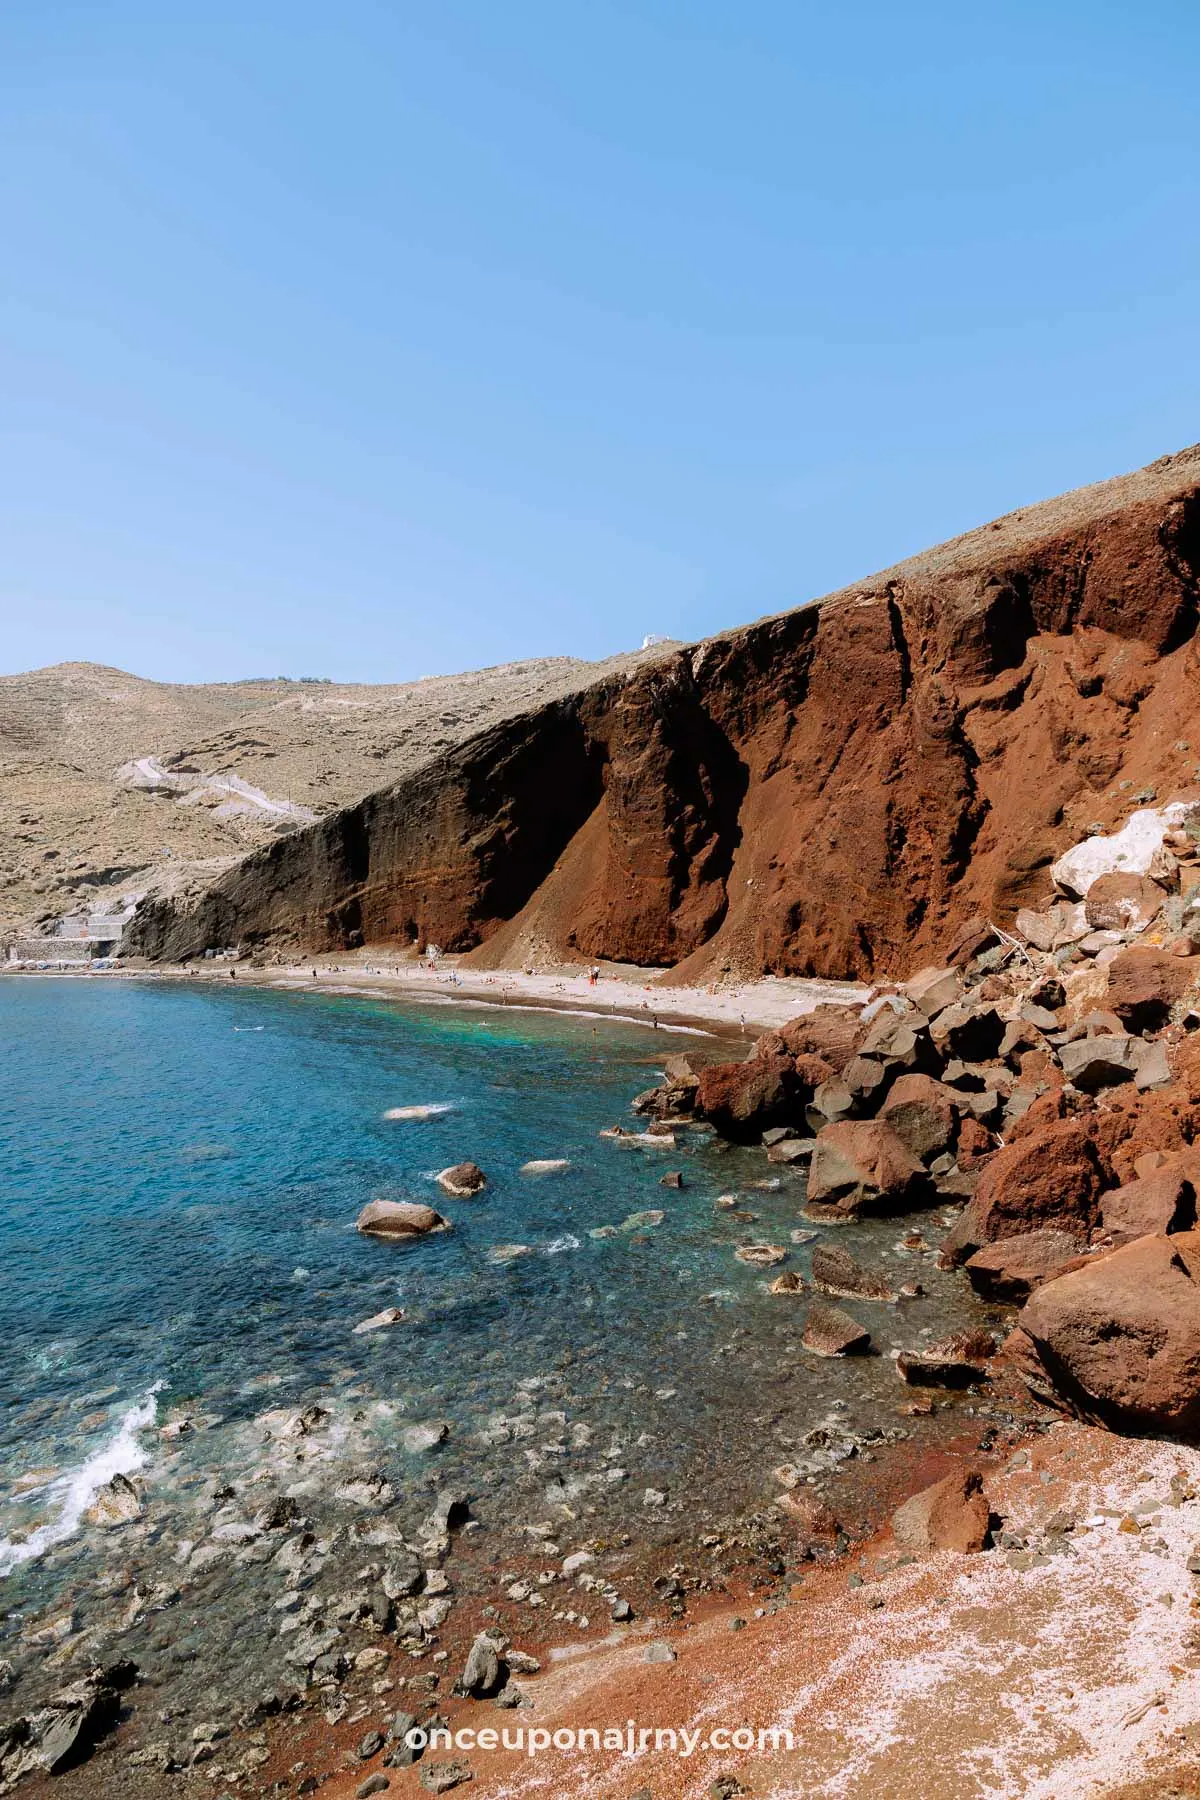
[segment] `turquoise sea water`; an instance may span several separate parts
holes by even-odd
[[[752,1186],[779,1174],[762,1156],[685,1132],[675,1153],[631,1149],[601,1138],[681,1039],[583,1017],[369,1001],[201,983],[19,979],[0,982],[0,1589],[10,1609],[0,1647],[28,1646],[38,1621],[72,1608],[71,1630],[115,1631],[112,1595],[184,1578],[232,1593],[231,1617],[249,1609],[248,1584],[268,1579],[263,1556],[212,1522],[237,1525],[278,1492],[292,1494],[334,1543],[380,1511],[411,1535],[439,1489],[459,1487],[498,1546],[527,1522],[550,1519],[571,1546],[604,1528],[645,1538],[703,1524],[778,1493],[771,1469],[800,1455],[813,1428],[895,1424],[898,1391],[886,1350],[977,1317],[959,1282],[898,1250],[906,1226],[892,1219],[854,1227],[837,1241],[930,1292],[901,1308],[845,1303],[871,1327],[881,1356],[830,1364],[798,1349],[805,1303],[768,1295],[763,1274],[734,1259],[737,1243],[789,1241],[800,1220],[802,1180],[785,1170],[775,1192]],[[356,1234],[356,1214],[374,1196],[424,1198],[451,1217],[452,1232],[405,1246]],[[134,1522],[101,1531],[86,1516],[98,1486],[120,1468],[135,1477],[142,1511]],[[466,1157],[485,1168],[490,1185],[475,1201],[443,1198],[431,1175]],[[402,1325],[362,1337],[353,1325],[392,1304],[406,1309]],[[404,1434],[429,1421],[447,1428],[438,1448],[415,1451]],[[665,1213],[660,1225],[589,1236],[649,1208]],[[422,1121],[386,1121],[386,1110],[420,1103],[448,1109]],[[535,1177],[519,1172],[530,1158],[567,1158],[567,1170]],[[732,1190],[755,1220],[730,1219],[713,1201]],[[295,1416],[316,1405],[323,1418],[296,1448]],[[337,1490],[362,1479],[387,1485],[383,1500]],[[659,1185],[665,1168],[684,1170],[681,1192]],[[530,1253],[497,1263],[495,1248],[516,1242]],[[807,1248],[790,1248],[788,1267],[805,1270]],[[647,1487],[668,1497],[647,1508]]]

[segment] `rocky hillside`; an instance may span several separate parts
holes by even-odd
[[[825,1005],[761,1036],[745,1061],[714,1064],[690,1052],[667,1059],[665,1079],[634,1102],[673,1143],[676,1123],[706,1122],[728,1139],[763,1146],[775,1166],[807,1165],[804,1218],[817,1228],[927,1206],[932,1239],[947,1206],[962,1207],[941,1244],[942,1267],[960,1267],[986,1302],[1024,1307],[1002,1339],[986,1332],[900,1351],[896,1373],[918,1388],[981,1386],[1015,1371],[1040,1398],[1113,1429],[1200,1442],[1200,1010],[1200,806],[1137,809],[1119,833],[1094,838],[1056,863],[1041,910],[1021,909],[1010,934],[979,921],[949,949],[949,959],[881,992],[866,1006]],[[889,1305],[905,1297],[896,1269],[860,1266],[846,1244],[816,1232],[810,1283],[817,1293]],[[803,1342],[830,1355],[862,1346],[868,1328],[861,1317],[818,1315],[824,1338],[816,1345],[811,1309]],[[772,1292],[803,1294],[806,1281],[791,1270],[777,1277]],[[787,1258],[787,1245],[763,1245],[759,1259],[767,1268]],[[919,1257],[934,1247],[917,1231],[900,1248]]]
[[[157,683],[89,663],[68,664],[0,678],[0,937],[81,910],[117,909],[120,897],[135,892],[174,893],[202,888],[252,850],[312,819],[343,809],[378,787],[401,780],[495,722],[575,691],[607,673],[641,666],[661,650],[594,664],[548,658],[406,684],[371,686],[277,679],[201,686]]]
[[[583,956],[672,966],[675,979],[693,980],[723,971],[860,976],[919,962],[973,914],[1009,921],[1065,845],[1124,816],[1137,791],[1200,797],[1200,750],[1186,736],[1200,691],[1195,643],[1200,562],[1200,447],[1133,474],[1015,513],[816,603],[624,670],[488,728],[366,799],[264,848],[217,881],[201,900],[143,908],[134,945],[155,956],[185,956],[225,942],[318,949],[421,938],[490,962]]]

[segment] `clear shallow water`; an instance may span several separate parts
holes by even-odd
[[[622,1527],[638,1539],[693,1528],[778,1492],[771,1468],[804,1454],[803,1437],[823,1421],[846,1431],[895,1422],[900,1390],[885,1351],[979,1317],[960,1281],[896,1251],[906,1225],[883,1220],[837,1233],[855,1254],[931,1290],[902,1308],[845,1302],[872,1330],[883,1356],[831,1364],[798,1349],[806,1302],[768,1296],[763,1274],[734,1260],[736,1243],[790,1241],[803,1186],[786,1172],[778,1193],[753,1192],[751,1182],[776,1175],[760,1152],[732,1151],[685,1132],[675,1153],[631,1150],[600,1138],[679,1040],[576,1017],[405,1005],[201,984],[12,980],[0,984],[0,1592],[10,1609],[0,1647],[19,1660],[37,1623],[72,1609],[66,1636],[154,1634],[148,1616],[128,1600],[168,1579],[227,1596],[230,1621],[245,1617],[254,1583],[280,1582],[253,1541],[218,1534],[284,1492],[358,1562],[373,1520],[412,1538],[439,1488],[462,1487],[501,1554],[524,1523],[551,1518],[573,1544]],[[401,1247],[354,1232],[358,1210],[374,1196],[426,1198],[452,1219],[453,1232]],[[135,1473],[143,1510],[133,1522],[102,1532],[85,1515],[94,1490],[118,1467]],[[490,1187],[472,1202],[441,1197],[432,1172],[467,1157],[486,1169]],[[405,1447],[408,1428],[432,1420],[448,1425],[446,1441],[429,1453]],[[404,1324],[357,1337],[353,1325],[392,1304],[405,1307]],[[646,1208],[665,1212],[661,1226],[590,1237]],[[385,1121],[386,1110],[426,1102],[450,1108],[423,1121]],[[712,1204],[733,1190],[758,1221],[730,1220]],[[565,1172],[522,1176],[526,1160],[566,1157]],[[388,1484],[384,1498],[337,1492],[362,1477]],[[216,1609],[189,1651],[223,1642]],[[324,1417],[298,1440],[293,1420],[313,1404]],[[492,1251],[516,1242],[531,1254],[498,1264]],[[686,1171],[682,1192],[659,1185],[666,1167]],[[666,1508],[644,1507],[647,1486],[667,1492]],[[192,1422],[179,1439],[159,1435],[171,1420]],[[807,1249],[793,1249],[787,1267],[806,1270]]]

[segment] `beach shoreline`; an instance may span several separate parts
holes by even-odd
[[[655,984],[664,971],[605,964],[596,985],[590,985],[586,970],[568,964],[540,970],[477,970],[456,957],[443,957],[433,969],[423,962],[370,960],[372,952],[342,954],[335,963],[319,958],[272,965],[222,961],[168,965],[128,963],[119,968],[0,968],[8,978],[137,979],[237,982],[280,991],[342,997],[463,1005],[537,1012],[565,1012],[602,1021],[742,1042],[747,1050],[757,1036],[823,1004],[865,1004],[873,990],[865,984],[767,976],[750,981],[670,988]]]

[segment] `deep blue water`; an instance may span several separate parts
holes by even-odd
[[[643,1030],[522,1012],[515,1030],[502,1012],[404,1005],[201,985],[36,980],[0,984],[0,1386],[8,1402],[0,1455],[21,1464],[30,1448],[29,1412],[115,1386],[122,1405],[161,1380],[172,1403],[197,1398],[237,1411],[259,1403],[243,1390],[252,1376],[315,1385],[356,1369],[418,1392],[445,1378],[447,1350],[466,1365],[519,1323],[527,1360],[547,1334],[558,1350],[573,1337],[572,1315],[620,1306],[622,1335],[639,1323],[609,1283],[630,1284],[636,1309],[650,1304],[665,1275],[660,1257],[589,1241],[587,1230],[665,1201],[661,1158],[618,1151],[597,1137],[651,1078],[655,1041]],[[353,1232],[357,1211],[374,1196],[424,1198],[453,1217],[454,1232],[410,1246],[384,1245]],[[491,1184],[481,1200],[449,1202],[430,1180],[433,1171],[468,1156],[484,1166]],[[354,1338],[350,1325],[394,1302],[406,1307],[414,1327],[386,1340]],[[418,1122],[385,1122],[389,1107],[424,1102],[448,1104],[450,1112]],[[568,1171],[538,1178],[518,1175],[520,1164],[535,1157],[568,1157]],[[528,1243],[534,1255],[505,1267],[491,1263],[488,1251],[505,1241]]]

